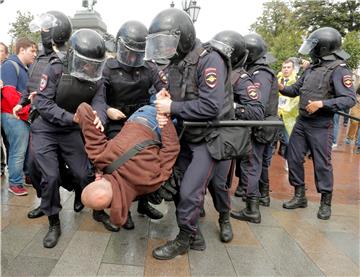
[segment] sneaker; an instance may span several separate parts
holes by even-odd
[[[333,143],[332,145],[332,149],[336,148],[337,146],[338,145]]]
[[[286,159],[285,162],[284,168],[286,172],[287,170],[288,172],[288,163]]]
[[[356,147],[358,148],[354,150],[354,154],[360,154],[360,147]]]
[[[9,186],[8,190],[14,194],[18,196],[23,196],[28,194],[28,192],[26,188],[22,185],[9,185]]]

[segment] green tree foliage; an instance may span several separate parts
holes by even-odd
[[[39,32],[35,33],[30,32],[29,25],[29,24],[34,18],[35,17],[28,12],[26,13],[22,13],[19,11],[17,11],[17,16],[15,21],[16,22],[10,23],[10,28],[9,32],[8,32],[12,39],[12,43],[11,44],[13,45],[17,39],[22,37],[26,37],[32,40],[37,43],[39,43],[41,39],[40,38],[40,34]],[[9,48],[12,49],[12,47]]]
[[[344,39],[343,44],[343,49],[351,55],[350,59],[346,63],[350,66],[349,67],[354,69],[358,67],[360,62],[360,31],[354,31],[347,33]]]
[[[302,42],[302,37],[305,33],[305,31],[298,27],[291,7],[291,2],[280,1],[278,0],[274,0],[271,2],[264,3],[264,9],[263,13],[251,27],[251,31],[255,32],[261,35],[267,43],[269,52],[271,52],[278,60],[271,66],[276,70],[280,70],[283,61],[290,57],[294,57],[298,56],[297,52]]]
[[[298,26],[303,29],[311,32],[321,27],[332,27],[336,29],[344,36],[347,32],[355,31],[360,29],[360,0],[354,0],[338,1],[332,0],[323,0],[313,1],[309,0],[305,1],[299,0],[295,0],[293,4],[294,8],[294,13]]]
[[[351,56],[348,65],[355,69],[360,63],[359,49],[360,11],[360,0],[354,0],[289,0],[287,1],[273,0],[264,4],[263,13],[252,26],[250,30],[258,33],[264,38],[268,45],[269,51],[277,58],[277,62],[272,66],[276,70],[280,70],[282,62],[289,57],[298,56],[297,52],[302,42],[302,37],[305,37],[318,28],[328,26],[336,29],[344,36],[344,48]]]

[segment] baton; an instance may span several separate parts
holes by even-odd
[[[360,118],[350,115],[342,111],[336,111],[334,112],[345,117],[347,117],[353,120],[360,122]]]
[[[183,121],[183,126],[186,127],[231,127],[244,126],[248,127],[257,126],[284,126],[284,123],[281,121],[273,121],[247,120],[225,120],[221,121],[215,121],[199,122],[187,121]]]

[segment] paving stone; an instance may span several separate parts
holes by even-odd
[[[263,248],[232,246],[228,246],[227,249],[232,263],[235,269],[238,276],[277,276],[281,274],[277,271],[276,267],[270,259],[267,254]]]
[[[63,253],[55,267],[51,272],[51,276],[92,276],[96,275],[99,269],[102,257],[104,253],[106,247],[109,241],[110,234],[106,234],[94,232],[77,231],[66,249]]]
[[[340,232],[325,232],[325,234],[326,238],[330,240],[334,245],[349,257],[351,258],[353,262],[359,266],[360,266],[360,259],[359,255],[360,251],[359,235],[354,233]],[[353,243],[357,241],[359,243]]]
[[[143,276],[144,274],[144,268],[140,266],[120,265],[103,263],[100,266],[99,272],[98,272],[97,276]]]
[[[1,238],[1,243],[2,241],[1,247],[2,255],[5,254],[17,256],[30,242],[34,237],[41,227],[41,225],[33,225],[26,227],[22,227],[15,225],[9,225],[2,231]]]
[[[57,262],[57,259],[43,258],[23,256],[19,255],[14,259],[8,267],[7,271],[2,276],[49,276],[50,272],[54,267]]]
[[[134,215],[135,230],[129,230],[121,229],[120,232],[111,234],[111,237],[106,249],[103,257],[102,262],[106,263],[126,265],[131,265],[144,266],[145,257],[143,253],[146,253],[147,248],[148,232],[149,224],[148,220],[143,218],[140,220]]]
[[[308,257],[292,238],[281,228],[266,227],[253,225],[250,226],[264,248],[267,254],[275,265],[277,270],[283,275],[290,276],[294,275],[317,276],[323,275],[323,273]]]

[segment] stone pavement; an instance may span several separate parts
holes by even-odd
[[[359,276],[359,167],[360,155],[351,154],[351,145],[340,145],[333,153],[335,188],[331,219],[327,221],[317,219],[316,215],[319,203],[319,195],[315,192],[311,160],[306,160],[306,180],[309,205],[306,209],[288,210],[282,209],[282,201],[292,196],[294,190],[288,185],[287,176],[282,159],[276,153],[273,157],[270,176],[271,190],[271,204],[269,208],[261,207],[262,219],[261,224],[253,224],[231,219],[235,237],[231,243],[223,244],[218,239],[217,214],[213,207],[211,196],[207,194],[205,203],[206,217],[201,219],[200,225],[207,244],[206,250],[202,252],[191,251],[187,254],[169,261],[160,261],[153,259],[151,253],[152,249],[169,239],[173,239],[178,231],[174,214],[174,203],[163,203],[158,207],[165,215],[163,219],[155,221],[139,216],[136,211],[136,204],[131,207],[136,228],[131,231],[122,229],[117,233],[110,233],[99,223],[92,220],[91,212],[88,208],[77,214],[72,209],[74,197],[73,193],[62,190],[63,209],[61,213],[62,235],[57,246],[52,249],[43,249],[42,240],[47,231],[47,217],[29,220],[26,215],[29,210],[37,206],[39,202],[33,188],[29,188],[29,196],[13,196],[7,189],[6,176],[1,179],[1,271],[3,276],[193,276],[296,276]],[[244,208],[245,204],[238,198],[232,197],[232,209]],[[233,185],[237,182],[235,178]]]

